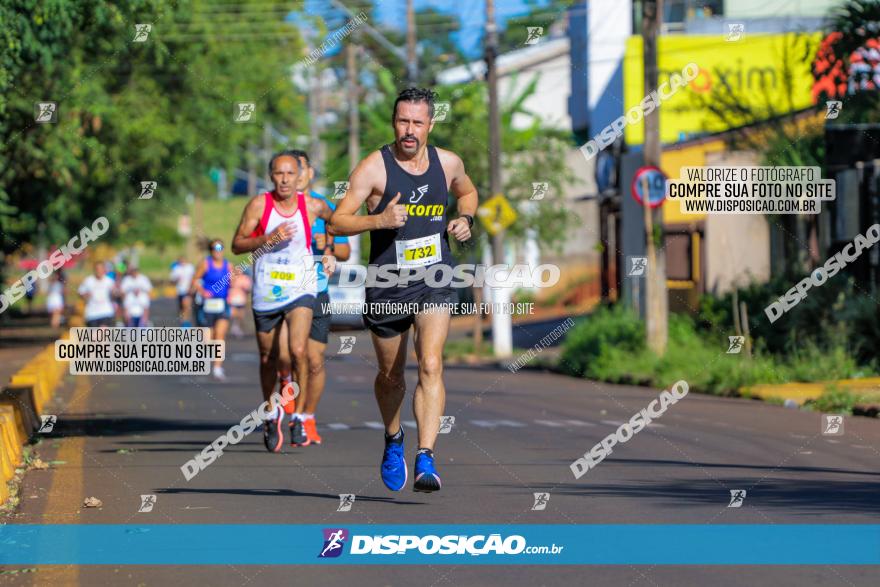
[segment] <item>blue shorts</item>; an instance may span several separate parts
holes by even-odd
[[[230,308],[228,302],[224,307],[224,311],[213,313],[205,312],[204,305],[200,305],[196,307],[196,324],[201,327],[214,327],[218,320],[230,320]]]

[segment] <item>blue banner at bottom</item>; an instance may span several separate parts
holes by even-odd
[[[880,525],[439,525],[324,525],[0,525],[0,565],[101,565],[208,565],[399,564],[662,565],[880,565]]]

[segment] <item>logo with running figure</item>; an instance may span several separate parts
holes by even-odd
[[[332,558],[339,557],[342,553],[344,549],[344,545],[349,535],[348,530],[339,528],[333,529],[324,528],[323,531],[324,538],[323,547],[317,558]]]
[[[728,33],[725,41],[731,42],[735,42],[740,40],[744,37],[745,31],[745,23],[728,23]]]
[[[255,122],[256,119],[255,114],[255,103],[249,102],[240,102],[235,105],[233,120],[237,123],[242,123]]]
[[[444,416],[446,415],[440,417],[440,423],[439,434],[446,434],[450,433],[455,425],[455,416]]]
[[[543,35],[544,31],[543,27],[527,27],[527,37],[524,43],[526,45],[532,45],[537,44]]]
[[[534,503],[532,507],[532,511],[541,511],[545,510],[550,498],[550,494],[545,492],[534,492]]]
[[[57,421],[57,416],[53,415],[41,415],[41,425],[37,433],[43,434],[47,434],[52,432]]]
[[[730,491],[730,501],[727,507],[730,508],[738,508],[742,506],[746,497],[747,491],[745,490],[740,490],[734,489]]]
[[[826,101],[826,110],[825,119],[837,119],[841,111],[842,107],[842,101]]]
[[[152,24],[135,24],[135,35],[132,41],[141,43],[147,41],[152,28]]]
[[[152,511],[156,503],[156,494],[148,494],[146,495],[141,495],[141,504],[138,510],[139,513],[147,513]]]
[[[57,123],[57,103],[53,102],[38,102],[34,104],[35,122],[42,124],[47,123]]]
[[[352,351],[356,342],[356,336],[342,336],[340,339],[340,347],[337,354],[351,354]]]
[[[647,267],[647,257],[643,257],[629,256],[628,259],[629,262],[628,277],[644,277]]]
[[[549,182],[532,182],[532,186],[533,192],[530,200],[534,201],[543,200],[547,194],[549,186]]]
[[[451,112],[451,104],[448,102],[434,102],[434,116],[431,122],[446,122]]]
[[[729,342],[729,347],[726,354],[739,354],[744,346],[745,336],[728,336]]]
[[[336,512],[346,512],[351,511],[353,505],[356,498],[355,494],[339,494],[339,504]]]
[[[138,199],[151,199],[153,196],[157,188],[157,182],[153,181],[141,181],[141,192]]]
[[[334,192],[333,199],[340,199],[344,197],[346,192],[349,188],[349,182],[345,181],[338,181],[334,183]]]
[[[844,421],[843,416],[835,414],[822,414],[822,429],[821,431],[823,435],[844,435]]]

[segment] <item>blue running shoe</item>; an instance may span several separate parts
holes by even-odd
[[[416,492],[433,492],[441,489],[441,482],[434,465],[434,457],[431,451],[425,450],[420,452],[416,455],[415,466],[415,476],[413,490]]]
[[[404,457],[404,446],[402,436],[399,441],[391,440],[386,436],[384,453],[380,469],[382,480],[388,489],[395,491],[400,491],[406,484],[408,477],[407,467]]]

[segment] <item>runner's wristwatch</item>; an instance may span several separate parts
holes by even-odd
[[[474,224],[474,219],[472,215],[464,214],[463,214],[459,216],[466,219],[469,225],[469,228],[472,228]]]

